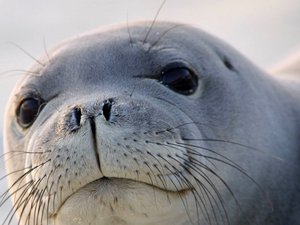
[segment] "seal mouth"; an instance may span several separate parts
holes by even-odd
[[[109,184],[110,182],[119,181],[125,181],[133,183],[138,183],[146,185],[156,189],[162,191],[170,193],[174,193],[183,194],[188,191],[192,189],[191,188],[187,188],[179,189],[175,191],[170,189],[164,188],[161,187],[156,185],[147,183],[142,181],[135,180],[127,178],[124,178],[108,177],[105,176],[101,178],[93,181],[87,184],[76,191],[76,192],[79,191],[92,183],[99,183],[99,185],[101,185],[100,183],[104,183]]]
[[[134,185],[135,184],[141,184],[149,187],[154,189],[155,190],[166,193],[166,195],[171,195],[184,196],[191,191],[192,191],[192,188],[190,187],[174,191],[174,190],[165,189],[158,186],[141,181],[131,179],[123,178],[108,177],[104,176],[85,185],[75,191],[71,194],[61,203],[56,211],[56,212],[51,215],[50,214],[50,218],[55,218],[58,213],[68,200],[78,193],[79,193],[84,190],[89,188],[91,186],[95,185],[100,189],[98,190],[93,190],[96,192],[100,191],[99,192],[104,195],[106,191],[114,195],[114,192],[116,192],[115,188],[111,189],[110,186],[118,186],[117,191],[121,191],[122,189],[121,185],[119,184],[127,184],[129,183]]]

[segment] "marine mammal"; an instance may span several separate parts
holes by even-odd
[[[153,27],[148,23],[136,23],[129,26],[118,26],[97,30],[66,41],[32,67],[31,74],[27,76],[16,86],[7,107],[4,132],[6,166],[9,182],[9,189],[15,208],[12,213],[16,213],[21,224],[90,224],[94,225],[113,224],[297,224],[299,220],[299,173],[300,85],[282,77],[270,76],[255,66],[232,48],[221,41],[191,26],[158,21]]]

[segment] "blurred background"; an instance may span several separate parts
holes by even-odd
[[[12,42],[22,47],[36,58],[45,53],[44,42],[48,50],[64,39],[82,32],[104,25],[126,22],[127,18],[129,22],[139,20],[152,20],[163,1],[159,0],[63,0],[53,0],[49,1],[41,0],[0,0],[0,124],[0,154],[2,154],[3,136],[2,132],[4,108],[9,95],[17,80],[21,78],[21,73],[7,72],[13,70],[27,69],[35,62],[20,50],[11,44]],[[159,14],[158,19],[163,20],[176,21],[193,24],[222,39],[232,45],[260,67],[267,70],[271,68],[287,56],[300,50],[300,0],[254,0],[250,1],[236,0],[168,0]],[[0,207],[0,224],[5,219],[11,207],[10,203]],[[7,189],[5,179],[0,181],[0,195]],[[3,158],[0,158],[0,177],[4,176]]]

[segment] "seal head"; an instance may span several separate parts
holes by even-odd
[[[94,31],[69,40],[60,45],[31,70],[15,89],[8,104],[5,122],[5,137],[6,165],[9,181],[9,189],[20,224],[92,225],[119,224],[145,225],[152,224],[291,224],[300,217],[296,214],[299,207],[299,161],[300,88],[290,93],[288,87],[257,68],[229,46],[197,29],[187,25],[159,22],[152,27],[147,23],[137,23],[130,26],[120,26]]]

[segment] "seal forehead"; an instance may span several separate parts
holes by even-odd
[[[95,81],[94,77],[97,76],[100,82],[117,77],[121,79],[143,74],[154,74],[167,64],[173,61],[182,60],[193,63],[197,66],[199,65],[199,57],[202,61],[200,66],[205,64],[210,54],[213,58],[213,53],[211,49],[207,48],[206,44],[198,38],[198,44],[192,44],[193,40],[189,43],[190,32],[196,32],[191,28],[185,28],[182,24],[164,23],[158,23],[151,29],[143,24],[136,24],[129,27],[124,26],[115,28],[110,30],[99,30],[76,38],[61,45],[55,50],[52,53],[45,69],[42,71],[43,75],[60,76],[70,76],[68,82],[72,82],[74,76],[81,82]],[[146,35],[150,29],[149,36]],[[55,78],[51,80],[55,83]],[[142,67],[137,65],[144,65]]]
[[[128,26],[119,26],[112,29],[104,29],[95,31],[78,37],[66,42],[58,47],[53,53],[53,57],[66,55],[66,58],[78,57],[78,58],[83,60],[85,57],[91,60],[96,57],[105,57],[117,61],[119,57],[133,57],[140,58],[135,55],[145,53],[150,54],[156,50],[165,50],[174,48],[187,47],[191,45],[198,48],[202,46],[204,52],[207,45],[201,40],[205,38],[205,34],[194,28],[182,24],[166,23],[158,23],[152,27],[147,23],[139,23]],[[197,39],[199,43],[193,41]],[[194,40],[193,36],[196,36]],[[87,52],[89,55],[86,56]]]
[[[29,76],[28,80],[31,80],[44,88],[51,87],[59,87],[65,90],[76,90],[77,85],[100,85],[106,82],[114,83],[118,81],[125,80],[132,77],[140,75],[152,75],[158,73],[161,68],[172,61],[181,60],[190,61],[184,51],[180,51],[180,46],[174,46],[174,43],[168,44],[160,41],[153,49],[149,49],[149,46],[152,46],[152,39],[156,40],[157,37],[153,38],[151,34],[144,43],[144,40],[147,30],[141,26],[132,26],[129,34],[127,28],[123,27],[110,30],[99,31],[79,37],[60,46],[50,54],[50,60],[46,62],[46,66],[42,68],[38,65],[38,72],[43,76]],[[158,27],[156,29],[163,31],[170,26]],[[62,75],[66,79],[59,79]],[[61,85],[54,85],[59,81]]]

